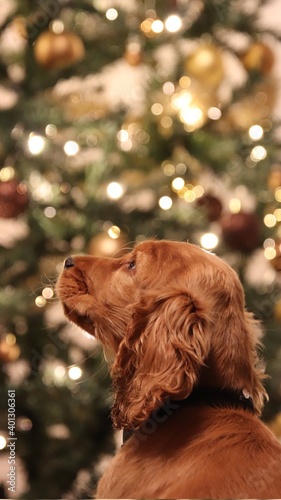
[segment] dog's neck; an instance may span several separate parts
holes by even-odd
[[[134,431],[134,430],[127,429],[123,431],[123,444],[133,435],[145,431],[148,435],[153,433],[156,429],[158,425],[165,421],[180,408],[184,406],[207,406],[221,409],[225,408],[232,409],[241,409],[252,413],[256,413],[253,400],[250,394],[245,390],[237,390],[225,388],[198,387],[185,399],[177,401],[168,399],[165,402],[161,407],[153,411],[150,417],[142,425],[139,430]]]

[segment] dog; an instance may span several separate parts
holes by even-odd
[[[103,346],[106,358],[109,362],[115,397],[111,413],[115,429],[123,429],[125,441],[98,484],[96,498],[213,498],[281,498],[281,445],[259,417],[267,397],[263,384],[264,373],[259,367],[258,356],[260,329],[258,324],[245,309],[243,288],[235,271],[218,257],[190,243],[163,241],[143,241],[136,245],[133,251],[119,258],[106,258],[86,256],[67,257],[57,285],[57,292],[67,318],[97,338]]]

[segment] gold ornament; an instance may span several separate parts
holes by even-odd
[[[249,48],[240,58],[244,66],[249,72],[254,71],[262,73],[266,75],[270,72],[273,66],[274,62],[274,56],[272,51],[267,45],[262,42],[257,42],[252,44]]]
[[[64,68],[69,66],[80,60],[84,57],[85,51],[83,43],[79,36],[72,32],[64,32],[57,34],[49,30],[42,33],[37,39],[34,46],[34,55],[37,62],[42,66],[47,69],[60,68]]]
[[[103,232],[93,237],[89,243],[88,248],[88,253],[95,256],[100,257],[114,257],[118,253],[118,257],[127,252],[128,251],[126,247],[127,241],[125,237],[121,235],[121,236],[117,238],[113,238],[109,236],[107,232]]]
[[[213,44],[206,44],[208,45],[203,45],[196,49],[194,53],[188,57],[185,63],[185,70],[188,75],[197,79],[201,83],[205,85],[210,87],[214,87],[218,86],[221,82],[224,76],[223,62],[221,55],[221,49]]]

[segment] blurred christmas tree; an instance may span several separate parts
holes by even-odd
[[[267,383],[270,400],[264,415],[276,433],[281,435],[281,359],[281,169],[280,126],[275,112],[278,90],[275,78],[276,48],[280,35],[260,23],[264,1],[156,0],[38,0],[0,0],[0,74],[1,143],[0,196],[0,263],[1,267],[0,322],[1,397],[0,434],[0,465],[3,496],[32,498],[89,497],[102,465],[100,460],[114,449],[109,417],[110,402],[107,370],[95,341],[86,337],[65,323],[60,309],[54,300],[54,282],[66,254],[86,252],[97,255],[119,255],[135,242],[150,237],[190,241],[218,254],[238,270],[245,288],[248,308],[264,321],[267,369],[272,378]],[[7,389],[16,389],[17,483],[16,495],[7,489],[8,456]]]

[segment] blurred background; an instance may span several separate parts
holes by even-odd
[[[239,273],[245,289],[247,306],[265,325],[264,355],[268,377],[266,384],[270,399],[262,417],[277,436],[281,437],[281,103],[280,2],[229,0],[130,0],[0,0],[0,277],[1,281],[0,300],[0,498],[90,498],[96,481],[116,446],[109,416],[111,396],[107,367],[97,342],[77,328],[66,323],[54,292],[54,286],[65,256],[76,253],[119,257],[137,242],[152,237],[191,242],[219,255]],[[7,481],[9,450],[8,446],[7,389],[16,390],[16,492],[9,491]]]

